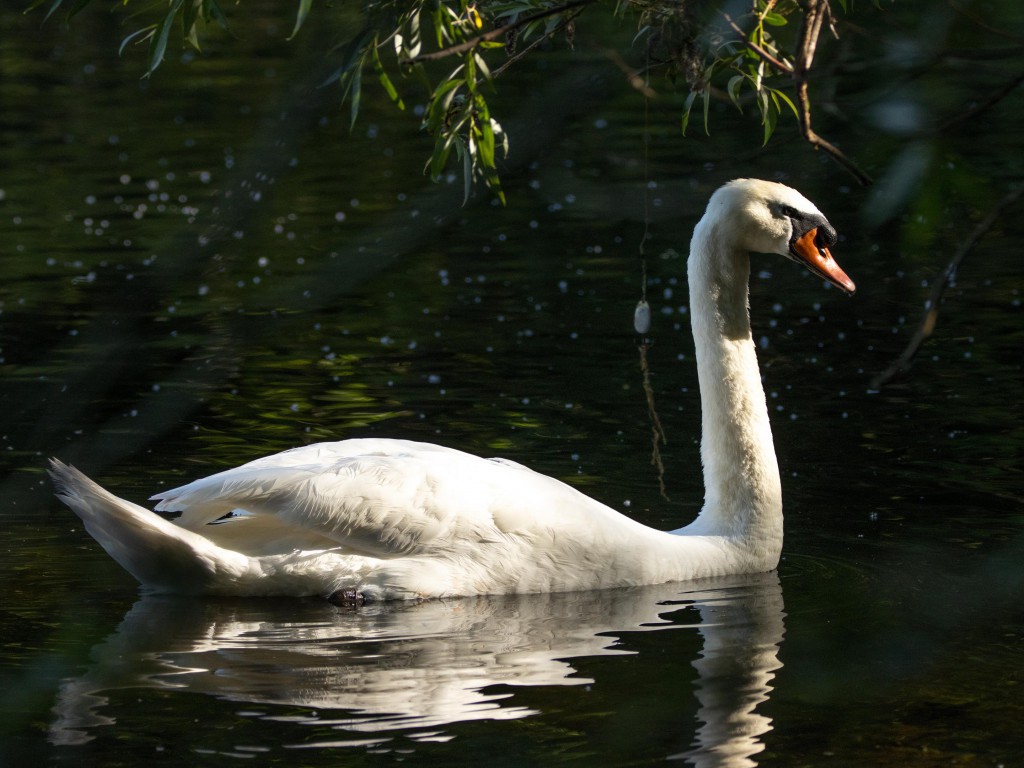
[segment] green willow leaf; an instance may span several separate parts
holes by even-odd
[[[432,134],[439,134],[447,123],[452,104],[458,93],[459,89],[463,83],[460,79],[453,78],[446,81],[437,87],[431,96],[428,108],[426,123],[427,130]]]
[[[481,121],[478,131],[477,144],[480,161],[484,169],[493,169],[496,167],[495,158],[495,137],[489,120]]]
[[[203,11],[203,17],[205,22],[216,21],[221,28],[226,31],[230,31],[227,17],[216,0],[201,0]]]
[[[778,102],[781,101],[789,107],[795,117],[799,122],[800,116],[799,112],[793,101],[783,92],[772,88],[772,96],[776,101],[776,105],[781,112],[781,107],[779,107]]]
[[[710,135],[709,128],[710,93],[710,85],[706,85],[702,93],[703,103],[704,130],[706,135]]]
[[[393,103],[401,110],[405,110],[405,105],[398,92],[397,89],[385,70],[379,54],[378,47],[372,46],[372,57],[374,69],[383,88]]]
[[[187,3],[184,9],[182,21],[185,39],[188,44],[198,51],[200,48],[196,26],[201,8],[200,3],[192,1]]]
[[[767,144],[775,130],[779,114],[778,104],[772,98],[771,90],[767,88],[762,88],[757,95],[759,108],[762,115],[762,122],[764,131],[763,136],[763,146]]]
[[[771,110],[765,115],[764,124],[763,146],[767,145],[776,128],[778,116],[779,112]]]
[[[44,24],[62,4],[63,0],[53,0],[43,19]],[[44,4],[47,0],[36,0],[30,4],[26,10],[26,12],[33,10]]]
[[[447,163],[453,147],[461,147],[460,140],[456,134],[452,133],[443,135],[439,134],[430,161],[430,175],[431,179],[436,181],[440,178]]]
[[[287,39],[291,40],[295,38],[306,19],[312,6],[312,0],[299,0],[299,7],[297,13],[294,27],[291,34]]]
[[[77,0],[68,11],[66,17],[69,21],[88,6],[91,0]]]
[[[468,202],[473,186],[474,165],[472,152],[464,150],[460,145],[460,152],[463,162],[463,179],[464,187],[463,206]]]
[[[465,65],[465,70],[464,81],[470,93],[475,93],[477,81],[476,70],[476,59],[471,51],[464,59]]]
[[[681,131],[684,138],[689,124],[692,108],[699,91],[691,90],[687,96],[682,110]]]
[[[742,74],[738,74],[730,78],[727,87],[727,92],[731,101],[738,109],[741,107],[740,102],[740,90],[746,78],[746,76]]]
[[[478,53],[474,52],[473,57],[476,67],[484,80],[489,81],[492,79],[490,70],[482,56]]]
[[[184,0],[171,0],[169,9],[162,21],[157,24],[150,46],[149,59],[149,67],[145,76],[150,76],[163,61],[171,29],[178,14],[181,10]]]
[[[332,48],[332,52],[342,50],[342,64],[320,85],[323,87],[337,81],[344,83],[355,68],[363,66],[367,50],[370,45],[376,46],[376,33],[373,27],[365,27],[360,33],[344,43]]]
[[[422,45],[420,11],[414,10],[409,19],[407,24],[408,30],[407,40],[405,46],[404,57],[411,59],[416,57],[422,52]]]
[[[138,38],[140,42],[149,38],[154,32],[156,25],[149,25],[128,35],[122,40],[118,51],[118,56],[123,55],[124,50],[130,43]]]
[[[361,104],[362,86],[362,66],[355,68],[351,73],[346,92],[346,94],[350,102],[350,131],[354,128]]]
[[[436,44],[438,48],[444,47],[444,21],[440,3],[436,2],[430,9],[431,21],[435,32],[436,40]]]

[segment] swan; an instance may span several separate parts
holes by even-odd
[[[749,254],[776,253],[792,259],[849,295],[856,287],[830,255],[837,233],[821,212],[800,193],[780,183],[739,178],[715,190],[693,234],[687,266],[702,412],[701,454],[706,500],[695,521],[679,529],[665,532],[642,525],[561,482],[504,459],[482,458],[446,447],[398,439],[351,439],[293,448],[155,495],[155,511],[181,514],[173,520],[113,495],[76,469],[52,458],[50,470],[58,496],[81,518],[89,534],[149,592],[249,596],[318,595],[354,606],[366,601],[585,590],[653,584],[773,570],[778,565],[783,539],[781,483],[748,316]]]

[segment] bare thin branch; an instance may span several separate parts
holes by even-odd
[[[870,389],[877,389],[908,368],[910,363],[936,326],[941,298],[960,264],[977,242],[993,227],[1005,210],[1014,204],[1024,193],[1024,186],[1009,192],[975,228],[970,235],[959,247],[941,274],[933,284],[925,313],[913,337],[900,355],[891,365],[872,380]]]
[[[974,119],[996,105],[1016,90],[1019,85],[1024,81],[1024,72],[1017,74],[1009,81],[994,92],[988,97],[974,106],[969,110],[946,121],[937,127],[934,132],[941,133],[961,123]]]
[[[950,2],[950,7],[959,14],[986,31],[990,35],[1018,41],[1022,39],[1021,34],[1016,34],[1011,31],[999,26],[991,24],[968,9],[960,2]]]
[[[645,98],[657,98],[657,92],[649,86],[645,78],[640,71],[629,65],[617,51],[608,48],[602,47],[598,49],[604,55],[614,64],[618,67],[625,77],[630,86],[641,93]]]
[[[846,170],[863,186],[869,186],[872,182],[872,178],[855,162],[839,149],[814,131],[811,125],[811,111],[807,80],[800,80],[797,84],[797,101],[800,117],[799,121],[801,133],[805,140],[815,148],[823,151],[831,157]]]

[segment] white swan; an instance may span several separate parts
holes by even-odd
[[[836,232],[814,205],[793,189],[777,183],[742,178],[717,189],[694,232],[688,262],[690,305],[702,403],[702,456],[706,491],[704,508],[693,523],[672,533],[651,529],[557,481],[509,461],[476,457],[448,448],[402,440],[356,439],[296,448],[155,495],[157,511],[182,512],[173,522],[108,492],[75,469],[52,459],[52,473],[59,497],[78,514],[93,537],[148,589],[161,592],[233,595],[326,595],[348,602],[485,594],[563,591],[640,585],[773,570],[779,561],[783,534],[780,478],[750,328],[747,302],[750,252],[778,253],[797,261],[849,294],[855,286],[830,256]]]

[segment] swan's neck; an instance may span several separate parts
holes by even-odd
[[[705,486],[705,504],[698,519],[685,530],[694,533],[726,536],[753,544],[759,555],[777,559],[782,539],[782,513],[781,486],[764,394],[751,333],[748,305],[749,253],[733,244],[726,227],[705,217],[694,232],[688,264],[691,321],[695,343],[702,411],[701,453]]]

